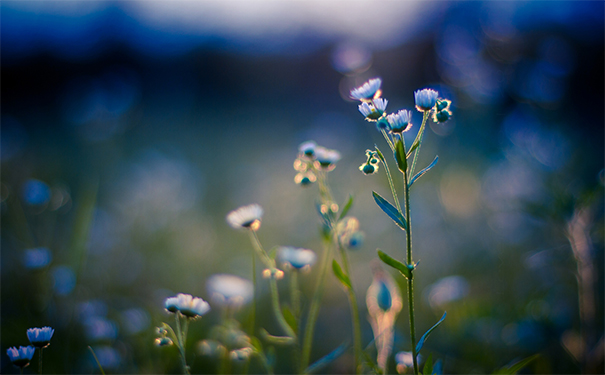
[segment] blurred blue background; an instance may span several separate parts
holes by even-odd
[[[361,302],[372,279],[369,264],[379,248],[401,259],[405,238],[373,203],[370,191],[389,192],[384,175],[365,176],[358,171],[366,149],[386,146],[374,126],[365,122],[348,96],[349,90],[372,77],[381,77],[389,111],[413,107],[413,91],[430,86],[452,101],[453,119],[427,132],[419,163],[426,166],[438,153],[440,163],[415,186],[412,205],[416,259],[421,260],[416,289],[418,324],[424,332],[447,310],[448,318],[424,348],[443,360],[445,373],[485,373],[537,352],[542,356],[523,371],[530,373],[603,373],[603,363],[604,3],[591,1],[501,2],[306,1],[293,2],[263,1],[141,2],[137,1],[1,2],[1,230],[2,373],[17,373],[5,354],[8,347],[27,344],[26,328],[50,325],[56,329],[50,348],[43,354],[48,373],[92,373],[98,370],[86,346],[92,345],[108,373],[167,373],[180,369],[175,350],[153,347],[154,327],[168,319],[162,300],[181,291],[208,299],[204,281],[218,271],[250,278],[250,246],[245,234],[236,233],[224,222],[226,213],[244,204],[258,203],[266,210],[259,236],[267,248],[282,244],[321,250],[315,211],[316,187],[304,189],[294,183],[293,163],[299,143],[312,139],[343,154],[329,181],[339,202],[352,193],[356,199],[353,211],[366,235],[363,248],[350,255],[355,286]],[[350,337],[347,297],[331,275],[312,356],[317,359]],[[211,313],[191,326],[191,344],[203,338],[220,316]],[[409,350],[407,316],[402,313],[397,323],[394,351]],[[326,371],[334,373],[351,371],[351,356],[344,355]],[[216,372],[215,364],[197,355],[193,363],[194,372]],[[260,314],[261,327],[277,327],[269,311]],[[309,297],[315,274],[311,273],[302,291]],[[370,327],[364,319],[364,343],[373,339]],[[278,372],[293,372],[286,361],[278,361]],[[415,111],[415,133],[422,117]],[[268,300],[265,283],[259,293]]]

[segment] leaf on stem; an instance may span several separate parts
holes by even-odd
[[[438,161],[438,157],[437,155],[431,164],[416,174],[410,181],[408,185],[408,187],[411,187],[414,182],[423,175],[427,172],[433,167],[435,166]]]
[[[167,330],[169,335],[172,340],[177,346],[178,347],[180,347],[180,341],[174,331],[172,327],[168,324],[164,322],[162,322],[162,327],[166,329]]]
[[[282,313],[284,317],[284,318],[293,331],[298,334],[298,322],[296,318],[288,306],[283,306],[282,309]]]
[[[444,313],[440,320],[433,326],[427,331],[425,333],[421,338],[418,343],[416,347],[416,353],[419,353],[423,346],[430,333],[441,323],[442,323],[446,316],[446,312],[444,312]]]
[[[347,349],[349,345],[349,342],[344,342],[334,350],[318,360],[305,369],[304,372],[306,374],[312,373],[320,370],[324,367],[332,362],[342,355]]]
[[[290,345],[295,343],[295,339],[289,336],[276,336],[269,334],[266,330],[261,328],[260,333],[261,333],[261,337],[270,343],[276,345]]]
[[[407,224],[406,220],[400,212],[391,204],[385,199],[377,193],[373,191],[373,196],[376,203],[402,230],[407,230]]]
[[[425,375],[433,375],[433,369],[432,352],[428,357],[424,365],[422,374]]]
[[[343,208],[338,220],[340,220],[344,217],[345,217],[348,212],[352,206],[354,199],[352,195],[349,195],[349,197],[346,203]]]
[[[495,371],[494,374],[504,374],[513,375],[526,366],[531,362],[537,358],[539,357],[539,353],[519,361],[509,366],[505,366],[500,369]]]
[[[403,263],[396,260],[385,253],[378,249],[377,252],[380,259],[386,264],[398,270],[406,279],[410,279],[412,276],[411,270]]]
[[[407,161],[405,149],[405,146],[402,139],[400,139],[396,142],[395,146],[394,155],[399,169],[402,173],[406,173],[407,167]]]
[[[334,259],[332,263],[332,267],[334,275],[336,276],[343,285],[349,289],[351,289],[352,285],[350,280],[348,276],[342,271],[342,269],[336,260]]]

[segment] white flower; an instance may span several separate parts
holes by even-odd
[[[415,101],[417,110],[422,112],[430,110],[435,106],[438,96],[438,92],[434,90],[430,89],[422,89],[424,90],[419,90],[414,93],[415,97]]]
[[[337,151],[319,146],[315,149],[316,163],[318,164],[318,168],[321,168],[325,170],[332,170],[335,166],[334,164],[341,158],[341,154]]]
[[[179,293],[176,297],[171,297],[166,299],[165,304],[166,309],[174,314],[178,311],[185,316],[190,318],[194,318],[205,314],[211,309],[208,303],[202,299],[197,297],[193,297],[192,295]]]
[[[27,347],[20,346],[19,349],[12,347],[7,349],[7,354],[14,365],[22,369],[27,366],[28,366],[33,356],[35,351],[35,347],[31,346],[25,346]]]
[[[365,83],[361,86],[350,91],[350,97],[357,100],[372,99],[379,90],[382,82],[380,78],[374,78]]]
[[[375,120],[381,117],[386,109],[387,103],[388,105],[388,100],[382,98],[378,98],[373,101],[373,103],[369,103],[365,102],[361,103],[358,107],[360,112],[369,120]]]
[[[395,133],[400,133],[408,131],[412,127],[411,120],[411,111],[405,110],[406,109],[399,111],[396,113],[388,115],[387,118],[390,126],[390,130]]]
[[[241,207],[229,213],[226,218],[227,222],[235,229],[249,229],[255,231],[260,228],[261,218],[263,214],[263,210],[261,206],[257,204],[253,204]]]
[[[248,302],[252,299],[254,291],[253,286],[251,282],[242,278],[233,275],[223,274],[218,274],[209,278],[206,284],[207,289],[210,294],[213,301],[220,305],[231,306],[239,306]]]
[[[40,328],[31,328],[27,330],[27,335],[30,343],[36,347],[41,348],[45,348],[50,344],[50,340],[54,333],[54,329],[48,326]]]
[[[315,154],[315,148],[317,147],[317,143],[313,141],[306,141],[299,145],[299,152],[304,155],[310,158],[313,158]]]
[[[279,256],[281,261],[296,269],[299,269],[312,266],[316,260],[316,254],[311,250],[299,248],[289,247],[281,247],[279,251]]]

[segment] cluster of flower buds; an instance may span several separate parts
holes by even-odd
[[[173,344],[173,342],[168,336],[167,338],[168,333],[168,329],[161,327],[157,327],[156,332],[156,333],[160,336],[155,339],[155,345],[160,347],[165,346],[169,346]]]
[[[377,156],[377,152],[367,149],[369,150],[366,150],[367,161],[358,168],[363,172],[363,173],[367,175],[372,174],[377,172],[379,167],[379,160]]]
[[[380,78],[374,78],[366,82],[361,86],[353,89],[350,93],[350,98],[361,101],[361,104],[357,107],[367,121],[375,122],[378,130],[400,135],[410,129],[412,125],[411,120],[412,115],[410,110],[401,110],[396,113],[386,114],[386,107],[389,101],[381,97],[382,92],[380,88],[382,82]],[[415,92],[415,99],[416,109],[421,112],[433,111],[433,121],[440,123],[445,122],[453,115],[449,109],[451,103],[449,100],[438,98],[439,95],[437,91],[430,89],[423,89]]]
[[[302,186],[309,186],[317,180],[317,173],[322,171],[327,172],[332,171],[335,167],[336,162],[342,157],[338,151],[319,146],[313,141],[305,141],[299,147],[299,154],[294,163],[294,169],[298,172],[295,178],[295,182]]]

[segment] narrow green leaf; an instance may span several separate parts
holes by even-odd
[[[332,265],[333,272],[334,274],[344,286],[350,289],[353,287],[349,278],[342,270],[340,266],[336,260],[333,260]]]
[[[288,306],[283,306],[282,308],[282,312],[285,319],[288,324],[293,330],[294,332],[298,334],[298,322],[296,318]]]
[[[405,278],[406,276],[406,279],[410,279],[412,275],[410,269],[403,263],[396,260],[385,253],[378,249],[377,252],[380,259],[386,264],[400,271]]]
[[[164,322],[162,322],[162,327],[166,329],[168,332],[170,338],[177,347],[180,347],[180,341],[177,337],[174,331],[171,326]]]
[[[407,223],[405,218],[399,212],[396,208],[385,199],[377,193],[373,191],[373,196],[376,203],[402,230],[407,230]]]
[[[372,370],[374,374],[381,374],[384,372],[377,365],[370,355],[364,350],[365,351],[362,351],[364,361],[366,366]]]
[[[498,370],[493,373],[496,374],[503,374],[514,375],[520,370],[525,367],[531,362],[537,358],[539,357],[539,353],[519,361],[509,366],[505,366]]]
[[[276,256],[277,256],[277,252],[279,248],[279,246],[273,246],[275,247],[271,248],[268,254],[269,258],[273,260],[275,260]]]
[[[346,351],[349,344],[348,342],[345,342],[339,346],[331,352],[317,361],[312,364],[304,370],[304,373],[307,374],[315,372],[320,370],[335,360],[339,357]]]
[[[422,374],[425,375],[433,375],[433,369],[432,352],[428,357],[424,365]]]
[[[340,220],[344,217],[345,217],[348,212],[352,206],[354,199],[355,198],[351,195],[349,195],[349,197],[347,201],[342,210],[338,220]]]
[[[409,158],[414,150],[418,147],[419,143],[420,142],[414,142],[410,148],[407,153],[406,158]]]
[[[444,313],[440,320],[433,326],[427,331],[425,333],[421,338],[418,343],[416,347],[416,353],[419,353],[423,346],[430,333],[441,323],[442,323],[446,316],[446,312],[444,312]]]
[[[378,148],[376,144],[375,146],[375,149],[379,158],[383,163],[383,164],[386,163],[385,159],[382,153]]]
[[[408,185],[410,188],[414,182],[423,175],[427,172],[433,167],[435,166],[438,161],[438,157],[437,155],[431,164],[416,174],[410,181]]]
[[[290,345],[295,343],[295,341],[292,337],[288,336],[276,336],[269,334],[266,330],[261,328],[260,330],[261,336],[261,337],[267,341],[272,344],[279,345]]]
[[[395,148],[394,155],[399,169],[402,173],[406,173],[407,167],[407,160],[405,150],[405,146],[402,140],[400,139],[395,143]]]
[[[99,368],[102,375],[106,375],[105,374],[104,370],[99,361],[94,351],[91,346],[88,346],[88,348],[92,354]]]
[[[261,341],[255,336],[250,336],[250,342],[253,348],[259,353],[263,353],[263,349]]]

